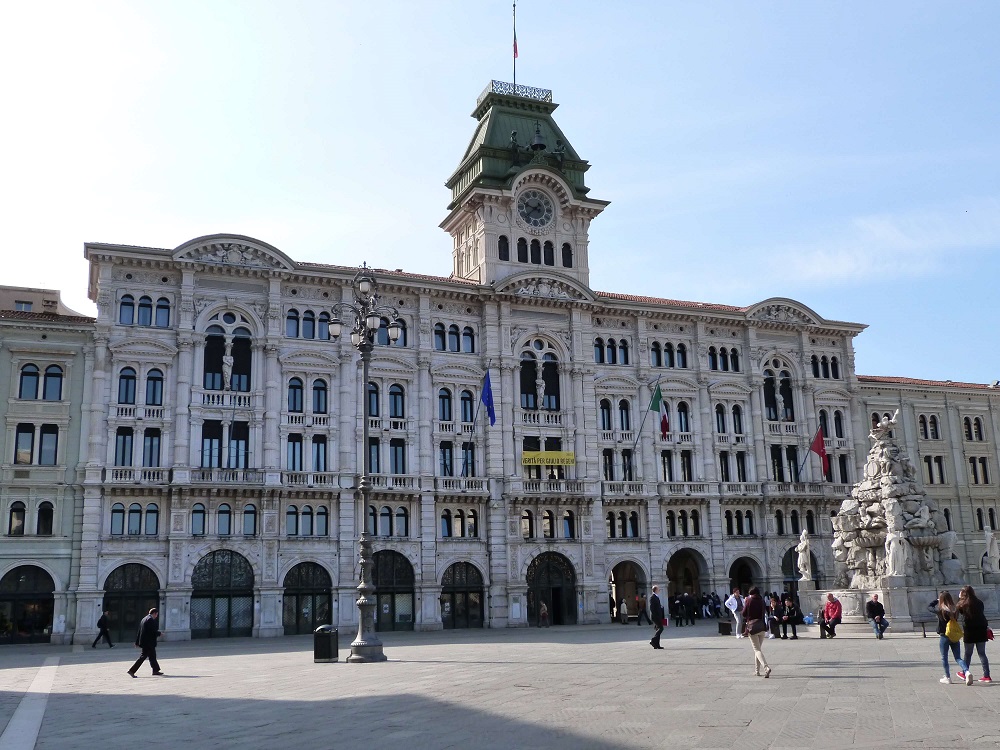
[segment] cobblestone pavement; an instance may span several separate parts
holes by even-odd
[[[662,654],[649,647],[650,628],[623,625],[383,634],[388,663],[356,665],[343,662],[353,633],[341,633],[340,663],[313,664],[310,636],[163,643],[158,651],[166,678],[153,677],[147,664],[133,680],[126,673],[136,651],[125,644],[113,650],[86,647],[10,646],[0,647],[0,731],[0,750],[27,748],[169,748],[179,750],[218,747],[261,748],[574,748],[707,748],[1000,747],[1000,685],[942,685],[937,638],[891,632],[880,642],[865,628],[844,629],[835,640],[819,640],[813,627],[797,641],[765,641],[765,654],[774,670],[769,680],[753,676],[750,641],[717,635],[712,622],[665,631]],[[42,718],[34,745],[29,720],[33,709]],[[52,679],[47,704],[38,696]],[[41,668],[56,657],[58,668]]]

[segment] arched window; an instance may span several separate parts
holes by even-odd
[[[969,417],[965,417],[963,421],[965,437],[966,441],[973,441],[973,433],[972,422]]]
[[[328,391],[326,381],[322,379],[313,380],[312,391],[312,412],[315,414],[326,414],[328,406],[327,401]]]
[[[542,407],[548,410],[555,411],[560,410],[560,387],[558,365],[557,358],[552,353],[547,353],[543,356],[542,373],[542,377],[544,384],[544,395]]]
[[[795,420],[791,379],[790,373],[786,371],[780,372],[779,393],[783,407],[782,416],[783,420],[790,422]]]
[[[675,357],[673,344],[669,343],[665,344],[663,349],[664,353],[664,366],[672,369],[675,365]]]
[[[686,510],[681,510],[678,514],[678,524],[681,535],[685,537],[688,536],[688,514]]]
[[[764,394],[764,404],[766,415],[766,419],[770,421],[778,421],[777,387],[776,380],[773,370],[764,370],[763,390]]]
[[[243,527],[242,532],[244,536],[255,536],[257,528],[257,516],[255,504],[245,504],[243,511]]]
[[[841,411],[837,410],[834,413],[834,433],[836,438],[844,438],[844,434],[843,415]]]
[[[534,538],[535,534],[534,525],[534,516],[530,510],[526,509],[522,511],[521,518],[521,534],[524,539],[529,539]]]
[[[132,325],[134,322],[134,313],[135,309],[133,296],[126,294],[121,297],[119,308],[119,323],[122,325]]]
[[[622,430],[627,431],[631,430],[630,407],[630,402],[626,399],[621,399],[618,406],[619,418],[619,422]]]
[[[475,400],[471,391],[463,390],[460,397],[461,419],[463,423],[472,423],[475,416]]]
[[[538,367],[535,356],[529,352],[525,352],[521,354],[520,363],[520,372],[519,379],[521,407],[524,409],[534,410],[539,408],[537,397],[536,383]]]
[[[809,534],[813,535],[816,533],[814,512],[811,509],[807,509],[806,514],[806,529]]]
[[[785,533],[784,517],[781,510],[775,510],[775,522],[776,534],[782,537]]]
[[[402,506],[396,508],[395,521],[395,535],[399,537],[408,537],[408,510]]]
[[[8,528],[8,535],[13,536],[23,536],[25,533],[25,525],[26,507],[24,503],[20,501],[15,501],[10,505]]]
[[[316,334],[316,328],[315,313],[311,310],[307,310],[302,313],[301,336],[306,339],[314,339]]]
[[[639,531],[639,517],[637,511],[632,511],[629,515],[629,538],[636,538],[640,536]]]
[[[605,362],[604,345],[603,339],[597,338],[594,342],[594,362],[603,364]]]
[[[990,529],[995,531],[997,528],[996,513],[995,509],[991,508],[988,510],[989,524]]]
[[[407,327],[405,321],[401,319],[396,320],[400,332],[398,337],[392,345],[399,348],[403,348],[407,347]]]
[[[628,342],[623,339],[620,341],[619,348],[619,360],[622,365],[629,365],[629,347]]]
[[[121,370],[119,375],[118,390],[118,404],[135,404],[136,388],[136,371],[130,367],[126,367]]]
[[[981,531],[985,529],[983,509],[981,508],[977,508],[976,511],[977,525],[977,529]]]
[[[300,518],[300,527],[301,535],[306,536],[311,536],[313,533],[313,509],[308,505],[303,506]]]
[[[318,506],[316,513],[316,525],[315,534],[318,536],[329,536],[329,515],[326,506]]]
[[[665,524],[667,536],[672,537],[676,536],[677,534],[676,516],[674,510],[668,510],[666,513],[666,522]]]
[[[831,374],[833,379],[840,379],[840,369],[838,359],[837,357],[831,357]]]
[[[378,509],[374,506],[369,506],[367,517],[367,533],[373,536],[377,535]]]
[[[826,355],[822,356],[820,361],[822,374],[823,378],[829,379],[830,375],[829,366],[829,361]]]
[[[527,263],[529,259],[528,254],[528,247],[526,239],[522,237],[517,240],[517,261],[523,263]]]
[[[551,539],[555,537],[555,522],[553,510],[545,510],[542,515],[543,531],[543,537],[547,539]]]
[[[139,301],[138,308],[138,318],[137,323],[141,326],[152,326],[152,318],[153,306],[151,298],[147,296],[142,296]]]
[[[754,535],[754,520],[752,511],[748,510],[745,512],[746,528],[746,533],[749,535]]]
[[[617,343],[615,339],[609,338],[606,343],[606,360],[608,364],[617,364]]]
[[[724,347],[719,349],[719,369],[723,371],[728,371],[729,367],[728,350]]]
[[[609,431],[613,429],[612,415],[611,410],[611,402],[607,399],[601,399],[599,409],[600,429],[604,431]]]
[[[125,506],[121,503],[116,503],[112,505],[111,514],[111,535],[124,535],[125,513]]]
[[[192,535],[198,536],[206,534],[205,525],[205,517],[206,513],[204,504],[196,503],[192,508],[191,531]]]
[[[734,434],[739,435],[743,435],[742,412],[740,405],[734,405],[732,408],[733,430]]]
[[[799,514],[797,510],[792,510],[790,513],[790,520],[791,532],[796,535],[800,534],[801,528],[800,530]]]
[[[653,342],[650,347],[650,365],[654,367],[662,367],[663,360],[662,359],[662,351],[659,342]]]
[[[392,535],[392,520],[393,516],[391,508],[388,506],[383,506],[380,511],[379,518],[379,536],[385,536],[387,537]]]
[[[26,364],[21,368],[20,375],[18,398],[24,400],[36,400],[38,397],[40,374],[39,368],[33,364]]]
[[[687,350],[685,344],[678,344],[676,348],[676,367],[684,369],[688,368],[687,359]]]
[[[715,411],[716,423],[716,432],[719,434],[726,434],[727,430],[726,419],[726,410],[723,404],[717,404]]]
[[[692,534],[694,536],[701,536],[700,519],[700,515],[698,510],[691,510]]]
[[[510,261],[510,246],[508,237],[504,235],[500,235],[498,239],[498,260],[503,261]]]
[[[819,415],[819,426],[821,431],[824,438],[829,438],[829,432],[828,419],[826,410],[820,410]]]
[[[389,390],[389,417],[393,419],[405,419],[405,395],[403,387],[399,384],[393,384]]]
[[[298,511],[296,505],[289,505],[286,511],[286,536],[298,536]]]
[[[930,439],[935,440],[939,439],[938,421],[936,416],[932,415],[928,420],[929,424],[929,429]]]
[[[554,253],[554,244],[550,241],[545,241],[543,247],[543,264],[547,266],[555,266]]]
[[[287,403],[288,411],[292,413],[302,413],[304,409],[303,404],[303,382],[299,377],[292,377],[289,381],[287,393]]]
[[[573,512],[569,510],[565,510],[563,514],[563,530],[562,537],[568,539],[575,539],[575,521]]]
[[[918,423],[919,433],[920,437],[924,439],[928,439],[928,429],[927,420],[925,415],[921,414],[918,419]]]
[[[130,535],[137,535],[141,533],[142,509],[140,503],[133,503],[129,505],[128,516],[127,533]]]
[[[606,515],[605,521],[606,523],[606,537],[610,539],[616,538],[616,531],[615,516],[614,512],[609,511]]]
[[[438,351],[446,351],[446,330],[443,323],[436,323],[434,327],[434,349]]]
[[[54,507],[51,502],[43,501],[38,508],[36,522],[36,535],[41,536],[51,536],[53,533]]]
[[[744,517],[744,512],[741,510],[737,510],[735,514],[736,532],[737,535],[741,536],[745,534]]]
[[[619,530],[619,534],[621,538],[628,538],[628,526],[627,513],[624,511],[620,511],[618,515]]]
[[[467,326],[463,328],[462,335],[462,351],[465,353],[475,353],[476,350],[475,345],[475,333],[471,327]]]
[[[147,536],[156,536],[158,533],[158,520],[159,516],[158,505],[154,503],[149,503],[145,509],[145,526],[144,531]]]
[[[739,354],[736,348],[732,348],[729,355],[730,361],[731,370],[734,372],[740,372],[740,363]]]
[[[326,341],[330,340],[330,330],[329,326],[330,322],[330,315],[326,312],[321,312],[318,317],[317,328],[317,339]]]
[[[155,318],[155,323],[156,327],[167,328],[170,324],[170,301],[166,298],[161,297],[156,301]]]
[[[232,517],[231,506],[225,503],[219,506],[217,513],[217,531],[220,536],[226,536],[231,535],[232,531],[231,521]]]
[[[374,417],[380,416],[379,389],[375,383],[369,382],[368,391],[368,412],[369,416]]]
[[[710,370],[719,370],[718,361],[718,356],[714,346],[709,348],[708,353],[708,365]]]
[[[820,374],[819,357],[816,355],[811,355],[811,365],[812,373],[815,378],[819,378]]]
[[[289,309],[286,315],[286,324],[285,337],[296,338],[299,336],[299,314],[298,310],[293,308],[294,309]]]
[[[469,509],[466,515],[466,527],[467,531],[466,536],[473,538],[478,538],[478,515],[475,509]]]
[[[984,441],[985,437],[983,421],[980,417],[975,417],[973,424],[973,428],[976,441]],[[52,367],[46,369],[46,380],[48,377],[48,372]],[[61,376],[61,369],[60,371],[60,378]]]
[[[375,343],[381,346],[388,346],[390,343],[388,328],[389,324],[389,319],[383,316],[380,320],[379,326],[375,334]]]
[[[147,373],[146,378],[145,399],[144,403],[148,406],[162,406],[163,402],[163,386],[164,380],[163,373],[158,369],[152,369]]]
[[[537,265],[541,265],[541,245],[538,239],[533,239],[530,243],[530,263]]]
[[[690,432],[689,408],[686,402],[681,401],[677,406],[678,420],[678,431],[682,433],[686,433]]]
[[[42,399],[48,401],[60,401],[62,397],[63,369],[57,365],[51,365],[45,368],[44,380],[42,392]]]
[[[463,537],[465,532],[465,515],[463,510],[459,509],[455,511],[453,518],[453,531],[452,535],[455,537]]]
[[[562,266],[566,268],[573,268],[573,252],[570,243],[563,243],[561,250],[562,254]]]
[[[448,351],[455,352],[460,352],[460,340],[459,327],[453,324],[448,327]]]
[[[734,523],[733,515],[732,511],[728,510],[725,512],[726,528],[726,534],[730,536],[734,535]]]
[[[451,422],[453,418],[452,413],[452,399],[451,392],[445,388],[440,388],[438,395],[438,407],[439,413],[438,417],[441,422]]]
[[[950,531],[952,530],[952,522],[950,509],[944,507],[943,513],[946,523],[947,530]]]
[[[444,538],[450,538],[452,535],[452,514],[449,508],[441,511],[440,522],[441,536]]]

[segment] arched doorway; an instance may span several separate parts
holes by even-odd
[[[107,577],[104,587],[105,593],[102,609],[110,611],[110,624],[109,629],[112,641],[130,643],[134,642],[139,623],[151,608],[159,606],[159,581],[155,572],[145,565],[134,563],[128,563],[118,567]]]
[[[624,561],[617,564],[613,569],[609,578],[609,609],[612,598],[616,608],[623,598],[627,601],[630,614],[637,614],[637,602],[639,595],[646,593],[646,586],[645,577],[641,568],[631,561]]]
[[[413,567],[404,555],[391,550],[382,550],[374,554],[373,579],[377,601],[376,616],[376,631],[414,630],[415,588]]]
[[[561,554],[547,551],[534,558],[528,566],[526,577],[528,589],[528,621],[532,624],[537,624],[539,601],[546,601],[551,623],[557,625],[577,623],[575,583],[575,572],[569,560]]]
[[[475,566],[467,562],[457,562],[448,567],[442,579],[441,610],[442,623],[445,629],[471,628],[480,628],[484,626],[483,605],[483,597],[484,585],[482,575]]]
[[[788,592],[794,595],[797,602],[799,580],[801,576],[798,570],[798,554],[794,547],[787,550],[782,560],[783,592]],[[811,551],[810,553],[812,567],[813,579],[817,590],[822,588],[820,572],[817,559]]]
[[[295,566],[286,574],[283,584],[283,626],[285,635],[307,634],[313,632],[317,626],[332,624],[331,597],[332,584],[330,574],[319,564],[311,562],[304,562]]]
[[[750,587],[763,585],[763,578],[758,564],[752,558],[746,557],[742,557],[735,560],[730,567],[729,574],[730,582],[729,586],[730,592],[734,587],[739,587],[744,596]]]
[[[245,557],[231,550],[217,550],[203,557],[197,564],[192,574],[192,592],[190,614],[191,638],[232,637],[243,637],[252,635],[254,573],[251,565]]]
[[[687,592],[697,599],[708,589],[709,585],[707,563],[699,553],[690,549],[682,549],[674,553],[668,561],[666,570],[667,580],[667,596],[671,597]]]
[[[15,568],[0,578],[0,644],[21,643],[46,643],[50,641],[53,620],[55,587],[51,577],[45,570],[36,566],[27,565]]]

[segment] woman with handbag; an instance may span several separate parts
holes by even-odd
[[[937,630],[941,657],[944,669],[944,676],[938,681],[944,684],[951,684],[948,654],[949,648],[960,670],[956,673],[960,680],[967,679],[968,671],[967,663],[961,658],[959,644],[962,637],[961,629],[957,621],[958,611],[951,594],[946,591],[941,591],[937,600],[933,601],[927,607],[937,615]]]
[[[766,634],[765,616],[766,606],[757,587],[751,587],[743,608],[745,635],[750,639],[754,654],[755,675],[760,676],[763,668],[763,677],[769,678],[771,670],[762,652],[761,647]]]
[[[957,609],[964,619],[964,659],[967,665],[971,668],[971,657],[974,645],[983,669],[983,675],[978,682],[986,684],[991,683],[989,662],[986,656],[985,649],[989,634],[989,624],[984,612],[984,603],[976,596],[972,587],[967,585],[961,589]],[[971,686],[973,682],[972,670],[966,669],[966,684]]]

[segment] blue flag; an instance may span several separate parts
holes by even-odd
[[[481,401],[486,407],[491,426],[495,426],[496,417],[492,390],[489,371],[487,371],[484,379],[481,397]]]

